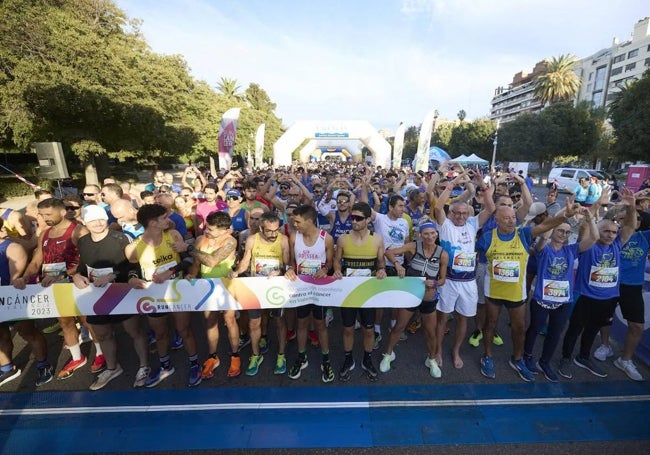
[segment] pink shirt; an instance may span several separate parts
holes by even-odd
[[[210,213],[223,210],[227,208],[227,203],[217,198],[214,203],[202,202],[198,204],[196,209],[197,221],[202,232],[204,229],[206,216],[207,217]]]

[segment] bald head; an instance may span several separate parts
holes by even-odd
[[[137,211],[133,206],[131,202],[127,200],[123,199],[119,199],[112,202],[110,206],[111,212],[115,218],[122,222],[136,221]]]

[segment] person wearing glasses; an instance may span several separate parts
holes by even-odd
[[[83,204],[79,195],[73,194],[67,194],[61,199],[64,203],[66,212],[65,218],[83,225],[83,221],[81,215],[81,209],[83,208]]]
[[[370,206],[364,202],[358,202],[353,205],[349,217],[352,227],[352,231],[339,236],[337,243],[333,265],[334,277],[339,279],[345,276],[374,276],[380,280],[386,277],[384,254],[385,249],[383,241],[380,235],[373,235],[368,228],[372,213]],[[377,379],[378,373],[372,361],[372,352],[374,348],[374,327],[376,316],[376,308],[341,308],[341,313],[343,328],[343,346],[345,355],[343,363],[339,372],[339,380],[348,382],[355,367],[353,355],[355,321],[358,317],[362,326],[364,357],[361,366],[367,374],[369,379],[373,381]]]
[[[84,205],[100,205],[105,206],[101,201],[101,190],[99,186],[94,184],[87,184],[84,188],[81,194],[83,198]]]
[[[102,186],[100,194],[101,199],[103,204],[108,216],[108,224],[111,229],[119,229],[117,223],[117,219],[111,212],[110,205],[115,201],[123,198],[123,191],[120,185],[113,183],[109,183]]]
[[[530,305],[530,323],[525,335],[524,348],[524,361],[528,369],[535,374],[542,372],[548,381],[557,382],[558,377],[551,363],[554,354],[571,311],[575,283],[574,264],[579,254],[591,248],[599,237],[598,228],[590,211],[583,207],[576,207],[576,214],[584,216],[578,243],[569,244],[568,239],[571,232],[571,224],[564,222],[551,231],[550,239],[539,240],[532,251],[535,258],[537,280],[534,288]],[[544,341],[542,354],[537,362],[532,355],[537,337],[548,321],[547,329]],[[562,214],[557,215],[562,219]]]
[[[231,227],[235,236],[246,229],[248,225],[248,213],[242,206],[242,196],[240,191],[232,189],[226,192],[226,200],[227,208],[222,211],[229,215],[232,221]]]
[[[353,197],[350,193],[343,191],[339,191],[336,197],[336,209],[329,212],[328,216],[332,227],[330,232],[336,245],[339,237],[351,231],[352,229],[352,221],[350,217],[350,209]]]
[[[242,274],[248,272],[250,277],[271,277],[283,275],[290,266],[290,254],[288,238],[280,232],[280,220],[276,214],[271,212],[264,212],[260,218],[260,231],[256,234],[251,234],[246,241],[244,254],[236,269],[229,274],[229,278],[235,278]],[[249,333],[252,353],[245,375],[250,376],[256,376],[265,357],[260,352],[261,325],[262,309],[257,310],[248,310],[249,324]],[[278,310],[273,310],[276,322],[276,330],[278,341],[278,354],[274,368],[274,374],[279,375],[286,373],[286,359],[285,354],[287,329],[282,308]]]

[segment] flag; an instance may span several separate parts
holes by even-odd
[[[265,124],[261,124],[258,128],[256,133],[255,140],[255,157],[254,161],[255,167],[260,168],[262,164],[263,160],[264,139],[265,131]]]
[[[400,168],[402,160],[402,155],[404,143],[405,127],[401,122],[396,131],[394,139],[393,156],[393,168]]]
[[[220,125],[218,140],[219,150],[219,168],[229,170],[232,163],[232,159],[236,136],[237,126],[240,108],[231,108],[223,114]]]
[[[427,173],[429,165],[429,151],[435,113],[434,108],[427,113],[421,126],[418,147],[415,159],[416,159],[415,172],[422,170]]]

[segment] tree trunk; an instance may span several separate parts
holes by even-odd
[[[84,165],[85,173],[85,184],[95,184],[99,185],[99,182],[97,170],[95,166],[94,158],[91,157]]]

